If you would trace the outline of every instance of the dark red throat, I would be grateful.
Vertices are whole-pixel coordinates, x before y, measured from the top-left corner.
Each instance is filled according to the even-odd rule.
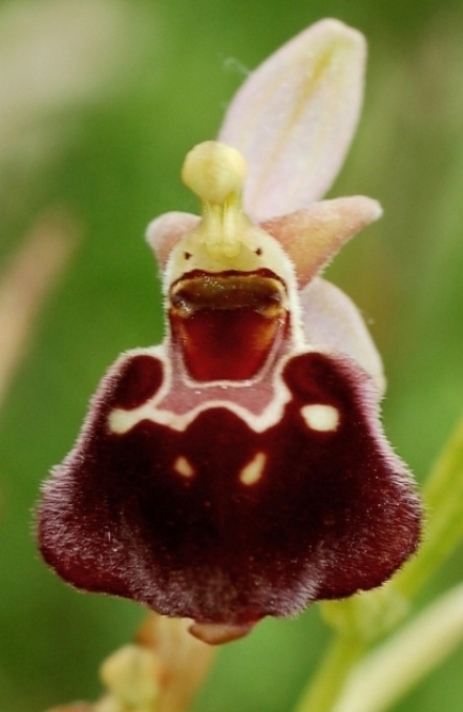
[[[193,378],[200,381],[219,380],[246,380],[256,375],[266,362],[275,346],[289,334],[289,314],[286,303],[287,299],[285,286],[279,278],[267,270],[251,273],[230,272],[217,274],[193,273],[177,281],[171,289],[169,315],[174,346],[180,348],[186,368]]]

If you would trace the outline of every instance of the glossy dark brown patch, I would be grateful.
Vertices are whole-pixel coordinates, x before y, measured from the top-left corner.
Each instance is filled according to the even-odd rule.
[[[290,328],[286,289],[281,280],[267,269],[247,273],[231,271],[216,274],[197,271],[190,272],[174,283],[169,294],[170,307],[168,311],[173,343],[183,356],[185,368],[193,378],[199,381],[230,380],[246,380],[256,375],[268,358],[273,346],[287,336]]]
[[[169,316],[173,342],[182,354],[185,366],[190,375],[198,381],[237,380],[249,379],[256,375],[266,362],[273,347],[285,337],[289,330],[289,316],[286,312],[279,317],[268,318],[249,308],[239,308],[222,311],[215,309],[202,309],[186,318],[181,318],[171,312]]]

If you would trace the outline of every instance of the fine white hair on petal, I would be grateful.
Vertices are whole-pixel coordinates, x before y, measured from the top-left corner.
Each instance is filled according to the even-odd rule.
[[[242,151],[249,165],[249,175],[245,192],[245,209],[256,219],[262,220],[306,207],[324,195],[331,185],[338,173],[355,131],[362,103],[366,44],[362,34],[336,20],[328,19],[316,23],[287,43],[254,71],[239,90],[229,108],[218,139]]]
[[[200,220],[198,216],[188,213],[172,211],[164,214],[153,220],[148,226],[146,232],[146,240],[154,252],[160,268],[164,268],[171,252],[176,243],[187,233],[193,230],[198,224]]]
[[[385,393],[386,383],[381,358],[364,321],[358,309],[349,297],[332,283],[320,278],[314,278],[300,293],[300,298],[302,309],[303,326],[309,344],[315,348],[346,354],[361,366],[371,377],[378,391],[379,398]]]
[[[299,286],[303,287],[321,270],[338,251],[344,243],[364,228],[382,216],[382,208],[377,201],[364,196],[353,196],[317,202],[305,209],[264,222],[262,228],[276,238],[295,265]]]

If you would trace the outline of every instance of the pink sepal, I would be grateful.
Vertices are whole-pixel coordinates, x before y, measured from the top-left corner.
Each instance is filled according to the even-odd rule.
[[[339,171],[355,131],[362,103],[366,46],[363,35],[335,19],[325,19],[313,25],[290,41],[252,72],[235,96],[229,108],[219,135],[220,140],[238,149],[248,161],[249,174],[244,197],[245,208],[254,219],[262,220],[306,207],[323,196],[331,186]]]

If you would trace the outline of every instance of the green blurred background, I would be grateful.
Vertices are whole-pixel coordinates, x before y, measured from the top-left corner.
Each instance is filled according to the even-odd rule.
[[[365,193],[382,201],[386,216],[345,248],[327,273],[359,303],[385,359],[389,387],[384,406],[385,429],[398,451],[422,481],[463,408],[463,5],[461,0],[423,0],[419,3],[330,0],[144,0],[33,0],[0,2],[0,261],[6,260],[44,210],[63,205],[76,217],[82,236],[69,268],[43,310],[30,348],[21,364],[0,419],[0,712],[39,712],[59,702],[95,698],[99,693],[97,669],[101,659],[128,640],[145,613],[131,602],[78,593],[61,583],[41,562],[34,546],[32,513],[42,478],[70,449],[99,378],[122,350],[159,342],[164,331],[157,269],[142,236],[148,221],[167,210],[195,210],[195,200],[180,183],[179,171],[184,155],[196,142],[215,137],[227,103],[247,72],[290,37],[321,17],[334,16],[362,30],[369,40],[370,54],[365,110],[354,145],[331,196]],[[194,712],[285,712],[290,710],[330,636],[314,606],[296,621],[264,621],[248,639],[223,647]],[[459,651],[396,707],[399,712],[460,711],[463,706],[463,650]],[[417,604],[463,578],[463,553],[459,551]],[[42,102],[39,88],[55,81],[57,89]],[[53,60],[41,63],[41,41]],[[37,99],[28,103],[29,85],[37,88]]]

